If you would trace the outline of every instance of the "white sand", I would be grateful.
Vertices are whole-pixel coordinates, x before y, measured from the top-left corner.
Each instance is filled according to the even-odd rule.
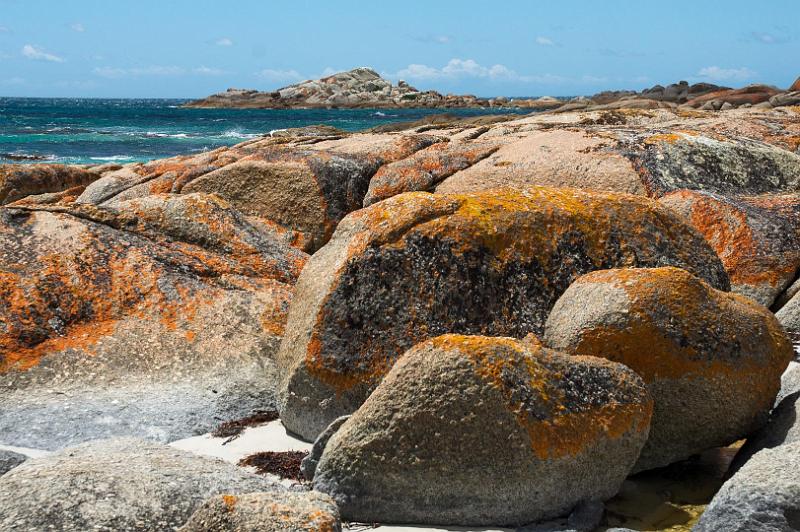
[[[35,449],[22,447],[18,447],[0,444],[0,450],[15,452],[26,456],[30,458],[36,458],[46,456],[52,453],[49,451]]]
[[[172,446],[201,455],[216,457],[236,464],[241,458],[257,452],[268,451],[287,451],[292,450],[309,451],[312,445],[287,434],[281,422],[277,420],[260,426],[247,428],[239,437],[223,445],[225,438],[214,438],[208,434],[189,438],[173,442]],[[354,524],[345,529],[354,532],[377,530],[383,532],[504,532],[512,529],[487,528],[449,527],[434,528],[419,526],[406,526],[382,525],[375,528],[368,526]]]

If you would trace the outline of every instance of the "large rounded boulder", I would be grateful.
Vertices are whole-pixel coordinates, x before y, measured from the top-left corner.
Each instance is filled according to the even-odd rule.
[[[625,364],[642,376],[653,396],[655,407],[650,437],[637,464],[639,470],[667,465],[708,448],[730,444],[759,428],[766,420],[781,383],[781,375],[793,356],[792,346],[776,319],[767,309],[743,296],[719,291],[684,270],[667,267],[652,269],[621,269],[592,272],[577,279],[555,305],[547,321],[544,340],[546,346],[572,354],[597,356]]]
[[[83,532],[89,530],[140,531],[174,530],[186,522],[192,514],[208,498],[216,494],[279,491],[286,490],[280,484],[217,459],[202,458],[164,445],[131,438],[121,438],[85,443],[48,456],[29,460],[0,477],[0,531],[56,530],[66,532]]]
[[[509,338],[444,335],[414,346],[398,362],[366,402],[328,441],[313,479],[315,489],[332,495],[345,519],[357,521],[457,525],[517,525],[566,514],[582,501],[606,499],[614,495],[634,464],[647,437],[652,404],[642,380],[622,365],[591,357],[572,357]]]
[[[671,211],[653,201],[633,195],[535,187],[521,191],[504,190],[461,195],[401,194],[351,214],[341,222],[331,242],[312,257],[299,278],[277,361],[282,372],[279,405],[284,425],[302,437],[313,440],[332,420],[356,410],[404,351],[420,341],[448,332],[520,337],[541,332],[551,307],[577,276],[593,270],[624,266],[677,266],[687,269],[720,289],[728,289],[729,282],[720,260],[703,238]]]

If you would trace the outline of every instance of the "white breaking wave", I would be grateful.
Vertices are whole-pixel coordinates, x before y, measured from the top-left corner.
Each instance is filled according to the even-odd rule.
[[[113,155],[115,156],[97,157],[90,157],[91,160],[100,161],[130,161],[134,160],[134,156],[122,155]]]
[[[166,138],[189,138],[189,135],[185,133],[179,133],[175,134],[149,131],[145,133],[145,137]],[[137,136],[134,132],[133,136]]]
[[[259,134],[249,134],[245,133],[235,130],[228,130],[221,135],[221,137],[226,138],[233,138],[248,139],[255,138],[259,136]]]

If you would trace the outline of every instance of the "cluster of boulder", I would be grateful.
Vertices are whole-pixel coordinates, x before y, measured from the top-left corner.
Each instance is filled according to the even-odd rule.
[[[696,527],[702,531],[749,530],[768,518],[774,530],[796,530],[800,508],[796,411],[800,381],[788,332],[800,332],[800,110],[787,107],[730,110],[622,109],[540,114],[481,126],[455,120],[393,132],[350,134],[324,127],[289,131],[197,155],[110,167],[0,166],[0,445],[54,451],[40,459],[0,453],[0,530],[338,530],[344,521],[478,526],[518,526],[565,517],[572,530],[590,530],[601,523],[604,501],[616,494],[627,477],[747,438],[729,479]],[[164,445],[267,408],[277,408],[286,429],[315,445],[302,469],[314,491],[296,491],[237,467]]]
[[[665,86],[657,85],[639,92],[631,91],[607,91],[585,98],[576,98],[563,105],[557,110],[566,111],[579,109],[593,110],[629,108],[649,109],[666,108],[689,110],[694,109],[714,111],[753,107],[764,109],[800,105],[800,78],[792,86],[785,91],[770,85],[756,84],[737,89],[702,82],[691,85],[685,81]]]

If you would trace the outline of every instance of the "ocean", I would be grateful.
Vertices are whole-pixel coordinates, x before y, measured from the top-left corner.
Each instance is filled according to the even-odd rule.
[[[318,124],[326,124],[350,131],[358,131],[390,122],[417,120],[425,116],[444,112],[461,116],[520,112],[513,109],[447,109],[350,110],[334,109],[283,110],[239,109],[187,109],[180,106],[188,100],[162,99],[100,99],[0,98],[0,163],[28,163],[47,162],[80,164],[125,163],[207,151],[221,146],[232,145],[274,130]]]

